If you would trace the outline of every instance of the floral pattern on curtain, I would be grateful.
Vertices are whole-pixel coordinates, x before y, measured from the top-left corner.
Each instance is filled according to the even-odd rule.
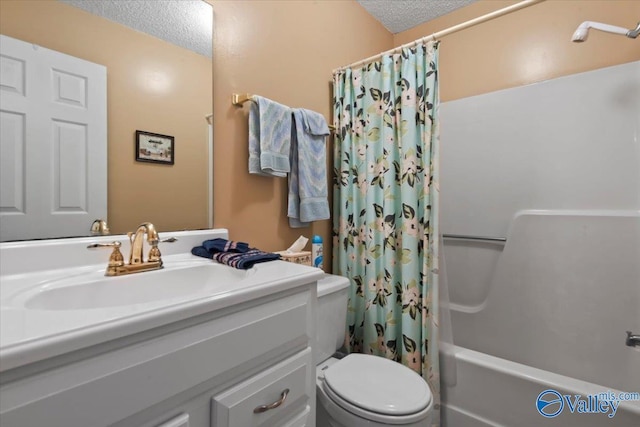
[[[438,167],[438,66],[437,43],[429,42],[383,58],[360,68],[349,68],[334,74],[334,122],[336,129],[334,144],[334,177],[333,271],[350,279],[346,347],[349,352],[361,352],[385,357],[404,364],[423,376],[433,391],[435,402],[439,408],[438,323],[438,259],[439,249],[438,202],[439,198]]]

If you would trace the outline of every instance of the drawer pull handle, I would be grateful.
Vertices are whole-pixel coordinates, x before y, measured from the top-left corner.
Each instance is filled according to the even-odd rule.
[[[290,390],[289,389],[285,389],[281,394],[280,398],[276,401],[272,403],[267,405],[262,405],[257,407],[252,411],[255,413],[262,413],[272,409],[274,409],[282,405],[285,401],[287,397]]]

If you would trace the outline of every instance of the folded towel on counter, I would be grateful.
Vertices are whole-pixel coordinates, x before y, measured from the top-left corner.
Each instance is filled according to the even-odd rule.
[[[212,259],[220,263],[239,269],[248,269],[259,263],[280,259],[280,255],[261,251],[255,248],[249,248],[248,243],[230,241],[225,239],[211,239],[203,242],[203,245],[192,248],[191,253],[194,255]]]
[[[305,227],[312,221],[329,219],[330,215],[327,195],[326,150],[325,137],[330,133],[326,121],[320,113],[304,109],[293,109],[293,116],[291,147],[291,171],[289,175],[288,214],[290,226],[294,228]]]
[[[207,240],[202,243],[202,246],[209,251],[214,252],[228,252],[245,253],[250,250],[248,243],[242,242],[238,242],[230,240],[219,238]]]
[[[255,264],[270,261],[277,260],[281,258],[279,254],[263,252],[257,249],[252,249],[247,252],[242,254],[232,253],[220,253],[214,254],[213,259],[220,263],[239,269],[250,269]]]
[[[290,108],[269,99],[254,95],[250,103],[249,116],[249,173],[265,176],[285,177],[290,170],[290,162],[289,157],[291,137],[291,125],[292,121]]]

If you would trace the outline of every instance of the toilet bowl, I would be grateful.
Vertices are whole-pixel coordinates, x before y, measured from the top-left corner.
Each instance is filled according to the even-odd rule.
[[[351,354],[340,360],[330,357],[344,342],[349,281],[345,278],[333,275],[326,275],[318,284],[318,311],[316,360],[320,361],[316,368],[317,427],[380,427],[389,426],[422,427],[430,426],[433,401],[429,387],[422,377],[410,369],[398,363],[376,356],[360,354]]]

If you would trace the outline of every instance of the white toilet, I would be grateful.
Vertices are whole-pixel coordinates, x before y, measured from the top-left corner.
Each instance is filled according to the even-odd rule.
[[[360,354],[351,354],[339,360],[331,357],[344,343],[349,280],[345,278],[333,275],[326,275],[318,284],[318,306],[316,359],[319,363],[316,368],[317,427],[382,427],[389,426],[422,427],[430,426],[433,401],[431,392],[426,382],[412,370],[398,363],[376,356]]]

